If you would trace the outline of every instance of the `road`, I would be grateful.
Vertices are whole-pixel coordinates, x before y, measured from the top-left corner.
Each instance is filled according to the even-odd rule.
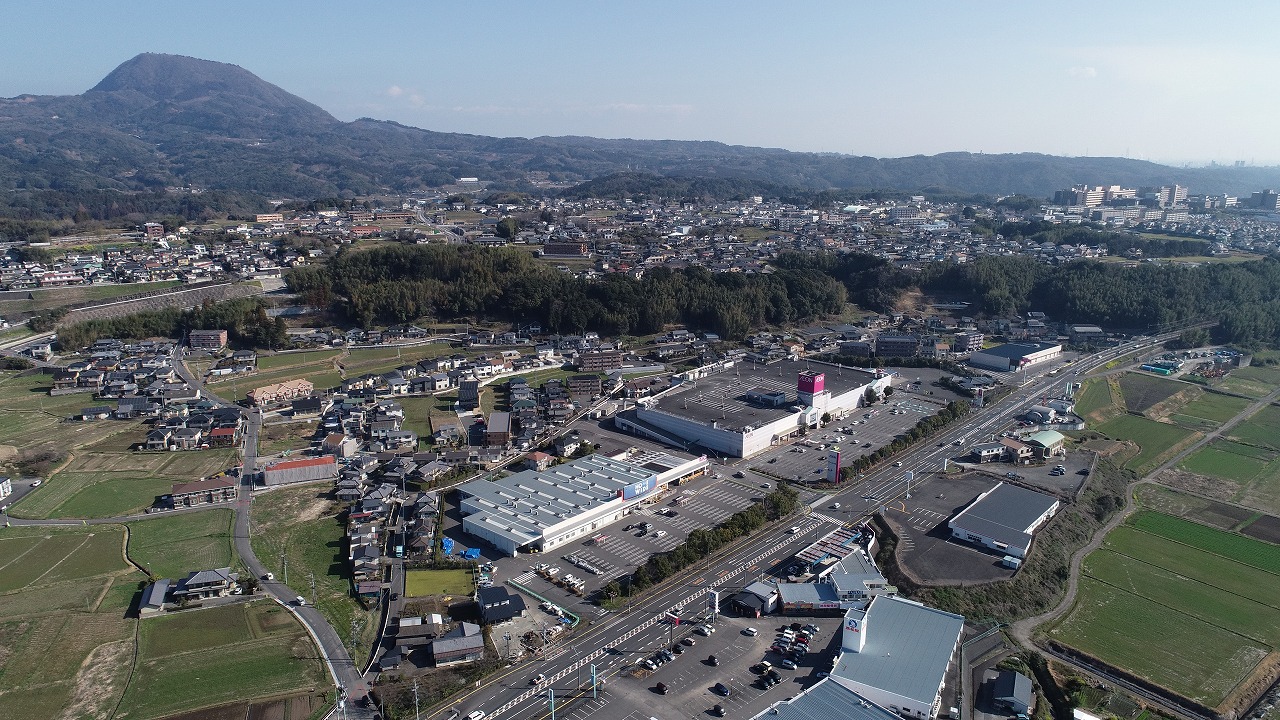
[[[434,716],[445,720],[478,709],[486,710],[487,718],[534,717],[547,707],[547,686],[567,693],[576,690],[577,673],[593,663],[606,680],[621,669],[663,647],[669,638],[663,617],[669,609],[702,607],[700,596],[713,587],[741,587],[770,568],[789,559],[796,552],[842,524],[863,522],[887,503],[905,498],[909,491],[905,473],[913,470],[912,493],[934,483],[945,459],[955,454],[956,446],[1003,429],[1036,397],[1061,393],[1066,384],[1118,357],[1177,335],[1173,333],[1159,338],[1140,338],[1066,366],[1053,375],[1032,376],[1004,400],[970,414],[965,421],[895,456],[903,465],[874,471],[844,491],[811,502],[811,513],[785,519],[730,550],[717,555],[671,579],[629,609],[608,615],[572,636],[572,650],[562,647],[540,660],[523,663],[488,680]],[[547,683],[535,689],[527,685],[530,677],[539,673],[546,675]],[[787,528],[799,524],[802,532],[792,535]],[[837,502],[842,506],[837,512],[825,506]]]
[[[260,587],[290,609],[306,628],[319,648],[333,680],[345,698],[345,716],[359,720],[371,720],[374,716],[373,704],[368,697],[368,684],[336,631],[320,611],[310,605],[300,606],[297,602],[298,594],[281,581],[267,580],[268,568],[256,557],[251,544],[251,508],[254,484],[258,469],[258,442],[263,419],[261,409],[256,407],[242,412],[245,417],[245,430],[242,451],[243,459],[235,511],[233,546],[249,573],[260,579]],[[183,363],[178,348],[175,352],[174,365],[178,373],[190,386],[201,390],[203,396],[223,406],[239,407],[208,391]]]

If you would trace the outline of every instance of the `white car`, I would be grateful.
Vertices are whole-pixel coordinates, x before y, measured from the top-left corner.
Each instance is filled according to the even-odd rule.
[[[669,534],[664,530],[660,530],[654,533],[654,538],[662,538]]]
[[[758,635],[758,629],[754,627],[748,627],[742,631],[743,634],[749,636],[754,636]]]

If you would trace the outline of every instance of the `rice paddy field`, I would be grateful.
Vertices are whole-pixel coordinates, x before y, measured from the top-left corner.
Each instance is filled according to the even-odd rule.
[[[1072,611],[1049,632],[1054,639],[1211,708],[1223,703],[1266,656],[1280,647],[1280,601],[1270,589],[1280,585],[1280,547],[1162,513],[1143,510],[1108,535],[1102,548],[1086,557],[1078,595]]]

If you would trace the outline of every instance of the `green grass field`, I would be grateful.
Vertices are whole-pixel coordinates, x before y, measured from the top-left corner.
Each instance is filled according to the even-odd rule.
[[[456,570],[407,570],[406,575],[405,595],[409,597],[419,597],[435,595],[469,595],[474,587],[471,574],[468,570],[458,569]]]
[[[145,292],[169,288],[181,285],[181,281],[163,281],[165,282],[82,286],[74,287],[39,289],[31,291],[32,299],[14,300],[0,300],[0,317],[21,313],[34,313],[86,302],[109,300]]]
[[[131,559],[155,576],[178,579],[195,570],[234,566],[238,564],[231,545],[233,513],[230,509],[221,508],[201,512],[159,517],[129,523],[130,535],[128,552]]]
[[[1203,395],[1182,407],[1180,413],[1190,416],[1220,423],[1231,419],[1248,407],[1249,403],[1246,399],[1212,393],[1204,393]]]
[[[1269,652],[1269,648],[1192,616],[1167,608],[1154,606],[1150,600],[1087,576],[1081,578],[1079,592],[1073,609],[1063,622],[1050,631],[1053,638],[1187,697],[1212,707],[1223,700]]]
[[[11,510],[15,516],[27,518],[106,518],[136,514],[154,503],[157,497],[169,493],[174,483],[191,481],[212,475],[238,463],[234,450],[207,450],[175,453],[90,452],[79,455],[35,492],[26,497]]]
[[[1272,648],[1280,646],[1280,610],[1274,606],[1275,600],[1270,598],[1254,599],[1258,592],[1245,583],[1243,589],[1248,595],[1226,591],[1217,580],[1234,581],[1225,563],[1218,563],[1218,567],[1199,566],[1203,580],[1190,577],[1183,573],[1184,562],[1175,555],[1166,555],[1162,558],[1169,566],[1163,567],[1152,564],[1147,557],[1138,558],[1101,549],[1089,555],[1084,565],[1084,573],[1095,579],[1148,600],[1162,612],[1167,609],[1200,619],[1207,623]],[[1254,570],[1247,575],[1275,586],[1280,581],[1280,577]],[[1247,571],[1252,569],[1235,566],[1234,570]]]
[[[1259,399],[1267,396],[1276,388],[1274,383],[1241,374],[1246,368],[1232,372],[1228,377],[1215,384],[1220,389],[1255,399]]]
[[[123,557],[124,536],[122,527],[111,525],[68,529],[41,527],[17,527],[0,529],[0,585],[0,593],[62,582],[89,580],[131,570]],[[101,588],[103,583],[97,579],[88,584]]]
[[[301,352],[293,352],[271,355],[262,355],[258,357],[257,366],[260,372],[289,367],[296,367],[311,364],[331,363],[332,359],[339,355],[339,350],[316,350]]]
[[[1098,431],[1115,440],[1130,440],[1140,447],[1140,452],[1126,463],[1125,467],[1133,470],[1142,476],[1158,465],[1161,457],[1172,448],[1192,437],[1195,433],[1171,424],[1160,423],[1146,418],[1130,415],[1120,415],[1097,426]]]
[[[1216,441],[1202,448],[1188,457],[1180,464],[1180,468],[1199,474],[1231,481],[1242,485],[1246,484],[1263,472],[1267,465],[1267,459],[1257,457],[1258,449],[1228,441]]]
[[[1087,381],[1076,399],[1076,411],[1082,416],[1088,415],[1096,411],[1101,410],[1113,404],[1109,384],[1105,378]]]
[[[1203,584],[1224,594],[1242,597],[1274,609],[1280,609],[1280,599],[1270,588],[1279,581],[1276,573],[1250,566],[1208,551],[1187,545],[1123,524],[1105,538],[1103,548],[1109,552],[1138,559],[1151,566],[1174,572],[1179,579]],[[1206,607],[1212,608],[1215,601],[1208,601]],[[1131,591],[1146,595],[1140,588]],[[1092,555],[1087,559],[1092,562]]]
[[[327,684],[326,674],[304,629],[281,607],[264,599],[250,604],[240,604],[145,620],[140,623],[138,656],[134,672],[121,704],[123,712],[116,717],[145,720],[232,701],[316,689]]]
[[[1280,576],[1280,548],[1271,544],[1218,530],[1183,519],[1150,511],[1141,511],[1129,517],[1126,523],[1133,528],[1255,568]]]
[[[97,709],[112,708],[122,692],[132,653],[134,621],[124,618],[142,576],[123,560],[124,528],[113,525],[69,528],[31,527],[0,527],[0,631],[0,717],[70,717],[95,716]],[[97,706],[85,698],[100,698],[103,704]]]
[[[364,609],[353,595],[349,565],[345,553],[345,528],[325,488],[304,487],[275,490],[256,498],[252,507],[252,541],[255,552],[280,581],[285,579],[282,555],[288,559],[288,584],[296,592],[314,603],[336,629],[358,662],[363,662],[377,633],[378,612]],[[357,627],[357,637],[353,640],[351,633],[353,620]],[[314,599],[309,584],[313,577],[315,582]]]
[[[1262,409],[1252,417],[1236,426],[1230,432],[1230,437],[1243,443],[1265,447],[1280,451],[1280,407],[1269,405]]]

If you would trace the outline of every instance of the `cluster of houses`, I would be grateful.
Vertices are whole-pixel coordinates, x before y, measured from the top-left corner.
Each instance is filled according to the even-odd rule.
[[[55,395],[78,392],[93,393],[99,400],[114,399],[114,405],[103,404],[82,408],[76,416],[83,421],[151,419],[153,426],[137,449],[154,451],[206,449],[216,447],[234,447],[239,443],[243,429],[243,419],[238,409],[219,407],[181,379],[171,362],[174,345],[169,342],[144,341],[132,344],[112,339],[101,339],[88,349],[88,359],[76,361],[54,372],[50,394]]]

